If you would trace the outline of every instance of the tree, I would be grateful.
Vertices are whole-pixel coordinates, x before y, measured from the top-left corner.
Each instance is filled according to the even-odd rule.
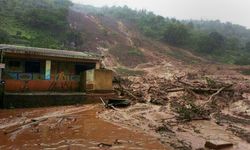
[[[4,44],[9,43],[10,39],[9,34],[3,30],[0,29],[0,44]]]
[[[223,47],[225,43],[225,39],[220,33],[216,32],[211,32],[209,35],[210,40],[210,44],[213,44],[211,45],[213,49],[218,49],[223,48]]]
[[[65,43],[71,47],[78,47],[82,45],[84,40],[83,39],[81,33],[80,33],[76,31],[72,30],[67,33],[67,37],[65,41]]]
[[[248,42],[247,42],[245,46],[245,50],[250,51],[250,41]]]
[[[189,35],[189,33],[188,28],[184,25],[180,23],[170,23],[167,27],[165,31],[163,36],[163,40],[168,43],[175,46],[181,46],[185,44],[187,39]]]
[[[222,50],[224,46],[225,42],[225,38],[220,34],[216,32],[213,32],[208,35],[205,35],[207,34],[201,36],[197,43],[198,49],[198,51],[205,53],[212,53],[216,51],[214,50]]]
[[[229,50],[239,50],[240,48],[240,42],[238,38],[228,38],[226,41],[226,48]]]
[[[250,65],[250,59],[248,55],[243,55],[245,56],[238,57],[235,62],[235,64],[240,65]]]

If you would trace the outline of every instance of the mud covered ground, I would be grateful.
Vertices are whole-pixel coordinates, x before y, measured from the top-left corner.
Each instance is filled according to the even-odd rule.
[[[226,148],[230,150],[246,150],[250,149],[250,77],[239,73],[242,68],[235,66],[209,65],[186,66],[186,68],[175,64],[174,66],[163,61],[162,64],[151,66],[140,66],[146,73],[142,76],[132,76],[122,77],[117,87],[118,93],[122,97],[131,99],[136,102],[131,106],[127,108],[114,110],[106,110],[100,114],[100,117],[122,127],[125,127],[133,131],[141,131],[147,134],[155,137],[159,139],[161,143],[174,149],[189,150],[193,149],[196,150],[207,149],[204,142],[212,140],[233,143],[233,147]],[[213,91],[205,91],[208,90],[213,89]]]
[[[216,117],[211,120],[200,120],[188,122],[181,123],[176,120],[176,114],[171,111],[169,106],[158,106],[150,104],[137,104],[126,109],[111,110],[103,112],[100,116],[106,120],[108,120],[120,126],[128,128],[134,131],[142,131],[146,133],[159,139],[162,144],[172,147],[174,149],[203,149],[205,144],[206,140],[221,140],[233,143],[234,145],[233,147],[228,149],[237,150],[246,150],[250,148],[249,138],[250,124],[250,120],[244,118],[244,122],[238,121],[231,118],[233,116],[225,116],[221,114],[217,115],[222,118],[218,118]],[[234,118],[239,119],[238,116]]]
[[[134,132],[124,128],[104,121],[98,117],[98,112],[102,111],[103,106],[97,105],[85,105],[83,106],[77,106],[57,107],[47,108],[25,109],[0,110],[0,149],[6,150],[7,149],[21,149],[25,150],[30,149],[45,149],[50,150],[57,149],[61,150],[100,149],[126,149],[136,150],[134,149],[142,150],[146,149],[150,150],[153,149],[155,150],[168,149],[163,145],[154,137],[141,132]],[[36,120],[40,120],[40,122],[36,124]]]
[[[132,105],[126,108],[106,109],[101,104],[93,105],[59,107],[28,109],[22,109],[0,110],[0,149],[91,149],[124,149],[167,150],[175,149],[180,150],[199,150],[206,149],[204,145],[206,141],[211,140],[225,141],[234,144],[228,150],[248,150],[250,146],[250,77],[238,73],[243,69],[250,69],[233,66],[209,65],[188,66],[175,64],[166,61],[162,61],[156,64],[143,64],[132,70],[135,71],[143,71],[144,75],[122,77],[122,82],[120,83],[130,94],[117,90],[119,86],[115,84],[114,87],[119,98],[127,98],[132,100]],[[215,91],[203,91],[200,89],[212,89]],[[168,92],[174,89],[181,89],[174,92]],[[230,88],[226,87],[230,84]]]

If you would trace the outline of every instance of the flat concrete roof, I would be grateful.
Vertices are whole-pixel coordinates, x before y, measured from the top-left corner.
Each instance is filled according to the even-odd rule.
[[[0,50],[3,50],[4,53],[24,54],[26,54],[40,56],[54,57],[67,58],[90,60],[94,60],[98,61],[100,60],[100,56],[97,54],[87,52],[83,52],[68,50],[60,50],[56,49],[40,48],[32,47],[20,46],[14,45],[0,44]]]

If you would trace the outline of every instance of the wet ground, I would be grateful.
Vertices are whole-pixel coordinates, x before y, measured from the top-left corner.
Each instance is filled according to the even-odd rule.
[[[161,144],[157,138],[145,134],[145,133],[133,131],[127,129],[107,122],[97,117],[99,112],[102,111],[102,106],[98,105],[85,105],[83,106],[73,106],[30,109],[22,109],[0,110],[0,149],[49,149],[47,150],[56,149],[65,149],[69,150],[80,149],[106,149],[147,150],[163,150],[168,148]]]
[[[161,143],[168,146],[172,147],[174,149],[189,150],[204,149],[205,142],[209,140],[213,140],[229,142],[233,144],[233,146],[226,149],[227,150],[246,150],[250,149],[250,144],[245,139],[241,138],[233,133],[228,129],[228,124],[217,124],[215,119],[209,120],[202,120],[187,122],[177,122],[175,118],[175,114],[171,111],[169,106],[158,106],[150,104],[139,104],[139,103],[126,109],[112,110],[107,110],[100,114],[100,118],[101,117],[123,127],[131,129],[135,131],[139,130],[151,135],[160,139]],[[249,132],[250,127],[249,121],[245,126],[246,130],[244,130]],[[246,136],[250,135],[246,132]],[[240,121],[239,124],[243,124]],[[221,119],[218,120],[222,121]]]
[[[239,115],[235,116],[233,115],[240,114],[247,117],[249,108],[243,101],[234,103],[228,108],[217,114],[213,114],[212,120],[201,120],[188,122],[184,123],[176,122],[176,114],[172,112],[169,105],[163,106],[153,105],[149,103],[144,104],[138,103],[127,108],[119,109],[106,109],[100,104],[91,105],[71,106],[27,109],[20,109],[0,110],[0,150],[11,149],[42,149],[51,150],[55,149],[63,150],[94,149],[145,150],[170,150],[174,149],[189,150],[204,149],[205,142],[208,140],[220,140],[232,143],[233,147],[228,148],[227,150],[248,150],[250,146],[249,142],[250,120],[245,118],[243,122]],[[243,115],[242,111],[247,113]],[[228,113],[233,112],[233,114]]]

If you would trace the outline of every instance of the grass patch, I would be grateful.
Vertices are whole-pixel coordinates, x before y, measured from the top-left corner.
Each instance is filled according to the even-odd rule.
[[[133,48],[128,50],[128,55],[139,56],[143,56],[143,54],[140,50]]]
[[[111,54],[112,54],[117,57],[118,57],[119,61],[125,66],[134,67],[138,65],[138,64],[145,63],[147,61],[143,53],[139,50],[133,47],[125,45],[118,45],[110,49]]]
[[[123,68],[119,67],[119,68],[114,69],[118,72],[116,73],[127,76],[134,76],[143,75],[144,73],[144,71],[137,70],[133,70],[125,68]]]
[[[250,69],[248,69],[240,71],[241,74],[246,75],[250,75]]]
[[[169,55],[179,60],[181,60],[187,63],[192,64],[199,63],[199,60],[193,59],[195,58],[190,58],[190,57],[185,55],[184,52],[177,50],[173,50],[175,51],[167,52],[166,51],[167,55]]]
[[[179,102],[175,101],[171,102],[171,106],[176,113],[178,114],[177,118],[179,121],[188,122],[194,120],[206,120],[210,119],[209,114],[210,116],[210,112],[202,107],[197,105],[196,105],[192,102],[191,101],[187,102],[189,100],[184,98],[183,100],[185,100],[186,104],[182,104]]]

